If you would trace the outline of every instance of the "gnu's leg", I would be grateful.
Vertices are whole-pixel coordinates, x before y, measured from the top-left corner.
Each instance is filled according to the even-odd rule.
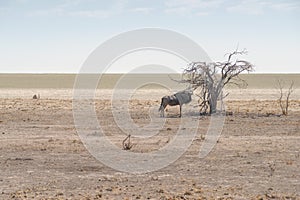
[[[166,101],[165,103],[165,98],[162,98],[161,103],[159,110],[161,114],[159,115],[162,117],[164,117],[164,111],[167,105]]]
[[[161,111],[161,115],[159,116],[164,117],[164,107]]]
[[[164,114],[165,109],[167,106],[168,105],[163,105],[161,111],[161,117],[165,117]]]
[[[178,105],[180,106],[180,113],[179,117],[183,116],[182,115],[182,105]]]

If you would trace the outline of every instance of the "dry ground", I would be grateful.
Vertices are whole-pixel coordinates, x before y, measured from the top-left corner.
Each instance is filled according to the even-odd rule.
[[[292,101],[290,116],[279,116],[278,106],[275,101],[247,101],[243,100],[227,102],[228,110],[234,114],[227,117],[221,137],[212,152],[204,159],[198,158],[199,149],[203,141],[210,117],[198,116],[183,109],[183,115],[199,121],[200,127],[192,145],[184,155],[174,163],[158,171],[139,175],[119,172],[104,165],[91,156],[85,148],[79,138],[74,127],[72,111],[72,100],[63,99],[34,99],[2,98],[0,102],[0,199],[218,199],[300,199],[300,101]],[[175,117],[179,108],[169,108],[168,117],[165,125],[158,135],[148,140],[131,139],[135,145],[131,150],[140,152],[158,149],[170,140],[178,128],[179,119]],[[118,146],[124,137],[115,124],[111,122],[113,118],[108,100],[97,100],[96,105],[100,123]],[[159,101],[133,100],[131,104],[131,115],[134,121],[139,124],[145,124],[149,123],[148,109],[152,106],[159,106]]]

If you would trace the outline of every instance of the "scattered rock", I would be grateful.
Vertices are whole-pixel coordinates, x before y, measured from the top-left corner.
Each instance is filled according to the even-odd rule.
[[[58,197],[56,196],[61,196],[65,195],[61,192],[58,193],[54,196]]]
[[[183,194],[187,196],[189,195],[191,195],[193,194],[189,191],[187,191]]]
[[[268,198],[275,199],[277,197],[273,196],[275,195],[269,194],[264,195]]]
[[[13,160],[20,161],[30,161],[34,159],[30,158],[16,158]]]
[[[233,112],[231,111],[229,111],[227,112],[226,113],[227,116],[232,116],[233,114]]]
[[[39,95],[34,94],[32,98],[35,99],[40,99],[40,95],[38,94]]]
[[[141,195],[137,195],[139,196],[136,196],[136,199],[141,199]]]
[[[164,190],[162,189],[157,190],[158,193],[164,193]]]

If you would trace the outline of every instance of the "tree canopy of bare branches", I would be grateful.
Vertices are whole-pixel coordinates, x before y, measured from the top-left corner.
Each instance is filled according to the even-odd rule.
[[[216,113],[217,109],[217,103],[219,99],[224,97],[222,91],[225,85],[230,84],[234,84],[240,86],[246,83],[238,76],[244,72],[250,72],[254,70],[254,66],[250,62],[243,60],[237,58],[242,55],[247,53],[245,50],[241,51],[237,50],[227,55],[227,60],[223,62],[214,62],[210,63],[202,62],[193,62],[188,65],[184,70],[181,82],[185,83],[189,83],[194,89],[200,89],[199,98],[200,109],[200,113],[208,113],[208,109],[210,114]]]

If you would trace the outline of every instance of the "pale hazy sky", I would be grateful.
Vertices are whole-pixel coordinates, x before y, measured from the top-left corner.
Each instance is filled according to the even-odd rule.
[[[108,1],[84,0],[0,0],[0,73],[13,72],[64,73],[75,73],[79,71],[81,65],[87,57],[96,47],[109,38],[122,32],[145,27],[153,27],[174,30],[189,37],[198,43],[214,61],[224,61],[224,54],[234,50],[237,46],[248,49],[248,55],[244,58],[252,62],[256,67],[256,72],[282,73],[300,73],[300,19],[300,0],[294,0],[171,0],[112,0]]]

